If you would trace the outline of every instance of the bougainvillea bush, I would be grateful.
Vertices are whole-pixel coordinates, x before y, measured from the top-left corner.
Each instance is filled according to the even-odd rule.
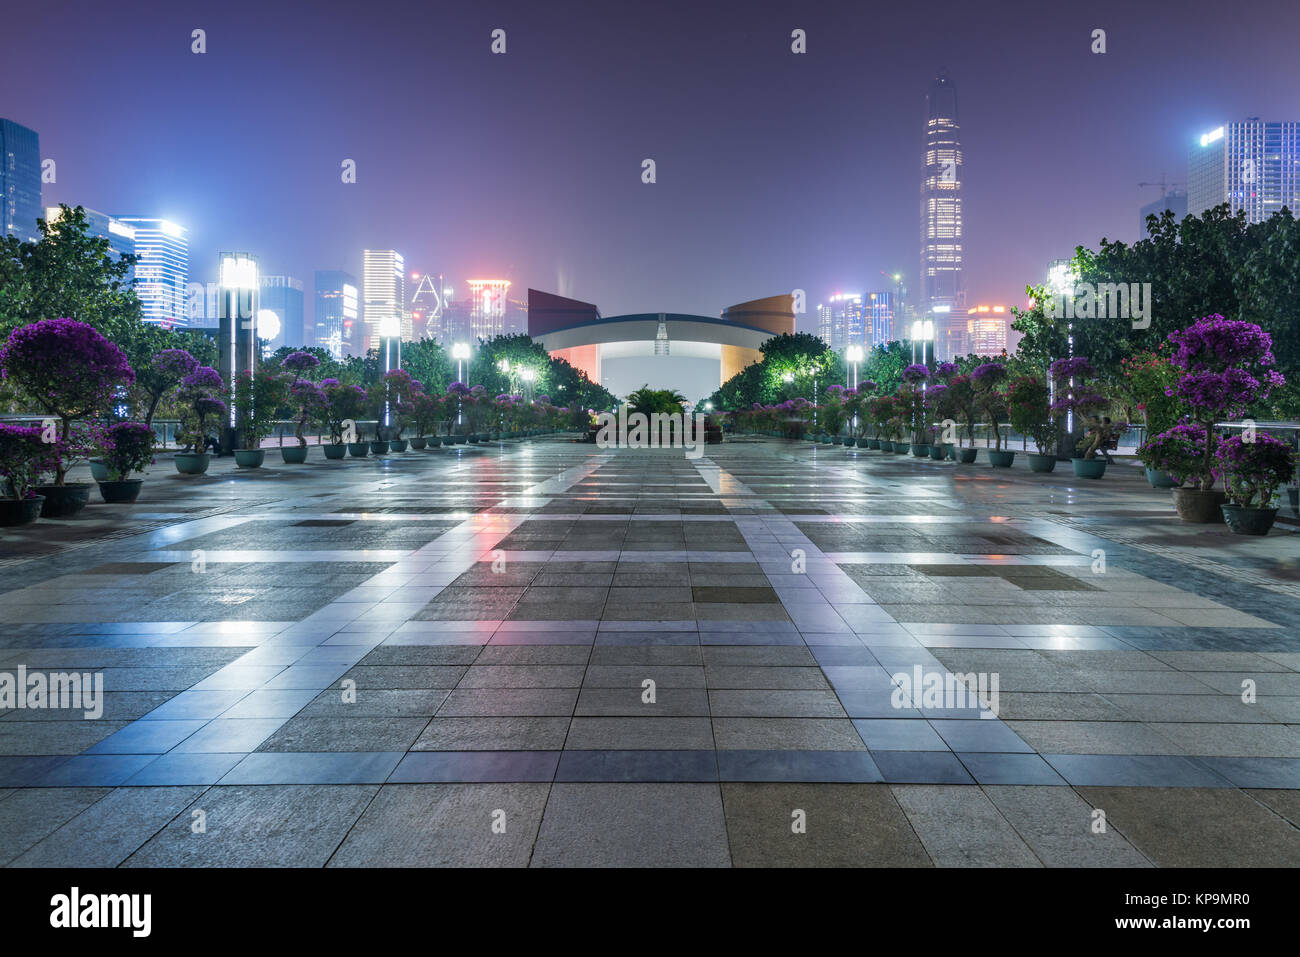
[[[986,363],[974,369],[970,376],[976,406],[987,418],[995,440],[994,450],[1002,450],[1002,436],[1000,423],[1007,416],[1005,402],[1001,389],[1008,375],[1006,367],[1001,363]]]
[[[1168,335],[1174,351],[1170,361],[1180,372],[1177,384],[1166,391],[1169,396],[1177,399],[1190,418],[1205,428],[1205,438],[1198,484],[1203,491],[1212,487],[1217,440],[1213,425],[1220,419],[1240,417],[1254,403],[1267,398],[1271,392],[1285,384],[1285,379],[1275,368],[1271,337],[1258,325],[1246,321],[1227,320],[1216,314],[1201,319],[1188,328]]]
[[[320,366],[320,360],[313,354],[301,351],[296,351],[291,353],[282,360],[280,364],[283,370],[298,379],[309,378],[309,373]]]
[[[1203,490],[1209,490],[1220,471],[1215,465],[1206,473],[1204,462],[1204,451],[1206,443],[1205,427],[1197,423],[1181,423],[1166,431],[1150,438],[1137,449],[1137,456],[1147,468],[1164,472],[1181,485],[1193,481]]]
[[[977,398],[970,375],[955,374],[948,377],[946,386],[940,398],[938,414],[945,418],[949,418],[963,426],[967,438],[973,445],[976,418],[978,414]]]
[[[1054,361],[1049,368],[1049,373],[1054,381],[1056,397],[1050,408],[1055,415],[1062,417],[1072,413],[1078,417],[1084,432],[1076,447],[1083,459],[1094,459],[1097,453],[1115,441],[1125,428],[1122,424],[1111,422],[1106,415],[1111,405],[1111,399],[1101,392],[1097,372],[1085,357],[1076,357]]]
[[[288,395],[289,401],[294,410],[295,424],[295,436],[300,447],[306,447],[305,430],[309,425],[323,421],[326,416],[328,401],[322,387],[307,379],[297,379],[289,386]]]
[[[360,386],[343,384],[333,377],[322,380],[321,387],[325,397],[324,419],[334,445],[339,445],[347,441],[355,442],[357,434],[356,420],[366,407],[367,399],[366,390]]]
[[[207,366],[200,366],[183,378],[178,391],[178,399],[180,406],[180,424],[175,438],[185,452],[202,452],[205,447],[209,427],[217,427],[228,411],[226,404],[219,398],[224,388],[223,380],[217,371]]]
[[[1049,389],[1041,379],[1033,376],[1020,376],[1010,382],[1005,391],[1006,404],[1009,420],[1013,429],[1032,440],[1039,455],[1053,454],[1061,432],[1052,412]]]
[[[153,455],[155,436],[152,426],[134,422],[119,422],[108,429],[102,459],[111,481],[120,481],[128,479],[132,473],[141,471],[154,462]]]
[[[21,500],[34,496],[33,487],[42,473],[54,469],[51,444],[42,441],[42,429],[37,427],[25,427],[0,424],[0,478],[4,479],[0,491],[12,500]]]
[[[1266,433],[1258,433],[1252,436],[1231,436],[1220,443],[1216,452],[1216,460],[1225,479],[1228,496],[1235,505],[1246,508],[1269,508],[1278,489],[1292,480],[1296,472],[1296,454],[1290,445]]]
[[[150,424],[160,402],[170,393],[177,389],[186,376],[194,372],[199,366],[198,360],[185,349],[167,349],[156,353],[144,368],[136,372],[136,393],[144,397],[146,409],[144,424]]]
[[[905,402],[904,414],[906,418],[906,422],[911,431],[911,441],[916,444],[927,442],[926,427],[927,410],[926,405],[926,384],[930,375],[928,367],[922,364],[913,364],[904,368],[901,374],[904,390],[899,393]]]
[[[133,383],[136,378],[122,351],[90,325],[71,319],[43,319],[15,330],[0,351],[0,374],[48,416],[59,420],[59,443],[52,443],[57,457],[54,470],[55,485],[62,486],[74,456],[91,450],[78,448],[71,440],[72,422],[108,411],[118,390]]]

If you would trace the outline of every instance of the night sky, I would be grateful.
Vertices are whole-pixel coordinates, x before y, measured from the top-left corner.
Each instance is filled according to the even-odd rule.
[[[8,3],[0,19],[5,58],[0,114],[39,131],[42,156],[57,160],[58,182],[45,187],[44,203],[68,202],[120,215],[161,215],[190,227],[191,279],[213,279],[218,250],[247,249],[260,257],[263,272],[297,275],[310,293],[313,269],[343,267],[359,275],[363,247],[397,247],[412,269],[442,271],[460,292],[466,278],[496,276],[598,303],[603,312],[676,311],[711,315],[735,301],[805,288],[812,310],[828,293],[886,287],[880,272],[902,270],[916,289],[921,128],[925,91],[936,72],[947,69],[958,88],[964,149],[966,280],[970,301],[1022,303],[1025,283],[1043,279],[1047,261],[1106,236],[1132,242],[1139,208],[1159,195],[1139,180],[1185,180],[1187,147],[1204,131],[1230,119],[1300,120],[1300,3],[1278,2],[902,3],[440,3],[369,0],[72,3]],[[489,54],[490,31],[507,30],[507,55]],[[808,54],[789,52],[794,27],[808,31]],[[207,54],[191,54],[191,29],[207,30]],[[1107,54],[1089,52],[1092,29],[1107,30]],[[344,158],[358,162],[358,184],[339,182]],[[639,164],[656,159],[658,183],[642,185]]]

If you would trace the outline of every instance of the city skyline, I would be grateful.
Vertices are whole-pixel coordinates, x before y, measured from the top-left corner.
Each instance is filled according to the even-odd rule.
[[[233,30],[248,5],[236,2],[205,24],[207,53],[191,54],[189,17],[172,12],[134,24],[131,35],[94,12],[71,28],[101,34],[111,57],[152,53],[179,81],[159,95],[202,129],[238,123],[252,147],[249,156],[173,147],[125,116],[90,121],[100,94],[60,97],[61,89],[86,78],[73,63],[39,88],[11,91],[3,115],[40,133],[42,158],[56,160],[58,174],[41,199],[109,211],[131,210],[187,226],[193,282],[212,279],[219,248],[248,248],[270,273],[306,278],[326,266],[361,274],[363,248],[396,248],[412,268],[457,277],[495,276],[607,303],[618,312],[668,308],[704,315],[752,291],[807,290],[809,302],[798,328],[815,332],[815,302],[836,290],[873,291],[879,271],[902,272],[916,300],[922,289],[914,273],[917,130],[927,85],[945,70],[961,85],[965,247],[969,301],[1023,302],[1023,285],[1043,279],[1045,262],[1105,237],[1133,241],[1135,211],[1156,197],[1137,185],[1168,169],[1180,180],[1191,144],[1208,129],[1249,116],[1286,120],[1297,107],[1269,50],[1286,30],[1261,33],[1229,25],[1217,35],[1221,54],[1251,49],[1255,66],[1248,79],[1200,78],[1169,35],[1193,30],[1199,4],[1184,6],[1177,22],[1102,3],[1091,20],[1018,21],[1019,4],[983,18],[952,4],[940,24],[898,10],[887,14],[889,32],[912,40],[881,51],[861,83],[818,87],[817,76],[843,74],[845,56],[884,26],[864,14],[759,11],[740,34],[717,12],[703,11],[684,32],[672,9],[641,35],[610,43],[610,16],[576,8],[547,15],[509,4],[488,18],[454,10],[441,22],[452,41],[440,60],[376,62],[380,42],[409,43],[377,14],[402,7],[382,4],[348,22],[333,3],[320,7],[316,45],[350,44],[368,68],[348,81],[335,80],[288,50],[274,90],[252,88],[267,75],[265,38]],[[436,81],[441,96],[420,103],[430,120],[409,125],[384,149],[362,101],[383,86],[410,95]],[[809,150],[809,133],[850,103],[856,103],[849,150]],[[51,26],[14,11],[20,72]],[[1048,71],[1042,84],[1017,84],[1012,71],[989,67],[1000,51],[1015,52],[1018,69]],[[652,53],[668,43],[680,68],[672,77],[654,69]],[[1107,53],[1090,53],[1089,33],[1110,17]],[[502,23],[510,40],[504,56],[489,53],[489,33]],[[550,71],[554,58],[576,45],[588,60]],[[788,34],[796,26],[808,32],[808,54],[792,54]],[[295,119],[280,130],[262,114],[290,105]],[[758,149],[776,127],[788,131],[786,149]],[[357,163],[357,183],[341,183],[340,167],[349,158]],[[641,183],[642,158],[656,159],[656,183]],[[548,151],[507,148],[513,141],[557,144]],[[234,64],[261,64],[247,77],[226,75]],[[541,84],[524,82],[540,65],[549,67]],[[597,132],[589,150],[564,146]],[[307,128],[328,117],[328,136]],[[1139,97],[1118,94],[1137,79]],[[465,279],[447,279],[460,297]],[[263,11],[268,26],[285,14]]]

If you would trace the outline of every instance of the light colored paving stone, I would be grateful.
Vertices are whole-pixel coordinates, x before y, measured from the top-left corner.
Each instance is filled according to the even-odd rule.
[[[984,793],[977,787],[954,785],[892,785],[891,789],[927,852],[938,867],[1041,867],[1042,863]]]
[[[112,792],[105,788],[33,788],[9,790],[0,801],[0,865],[7,864],[50,834]]]
[[[1093,808],[1071,788],[1036,786],[984,786],[987,796],[1040,860],[1048,867],[1148,867],[1153,866],[1115,828],[1097,831],[1092,814]]]

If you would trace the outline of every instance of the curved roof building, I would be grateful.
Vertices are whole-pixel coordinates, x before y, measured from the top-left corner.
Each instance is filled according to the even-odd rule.
[[[772,336],[794,332],[793,296],[785,294],[729,306],[718,318],[674,313],[646,313],[604,317],[593,304],[529,289],[528,333],[556,357],[562,358],[616,394],[624,395],[646,383],[659,388],[676,388],[690,398],[709,393],[746,366],[763,358],[759,346]]]

